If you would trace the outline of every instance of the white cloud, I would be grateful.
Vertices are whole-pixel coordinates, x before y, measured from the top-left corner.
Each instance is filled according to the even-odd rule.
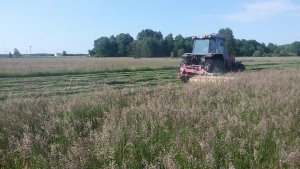
[[[278,16],[288,14],[299,15],[300,9],[300,5],[298,5],[294,4],[291,0],[270,0],[266,1],[260,1],[253,3],[244,5],[244,10],[245,11],[236,13],[228,14],[223,16],[226,20],[230,21],[251,22],[267,19]]]

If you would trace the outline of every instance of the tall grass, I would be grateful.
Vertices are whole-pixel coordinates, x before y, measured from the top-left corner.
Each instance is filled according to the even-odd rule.
[[[154,58],[143,58],[139,59],[129,58],[91,58],[83,57],[81,58],[4,58],[0,59],[0,77],[21,77],[40,76],[44,76],[55,75],[53,76],[64,75],[85,74],[89,73],[110,72],[143,70],[147,70],[159,68],[163,69],[172,67],[170,68],[179,67],[180,59]]]
[[[146,70],[161,69],[178,68],[181,58],[143,58],[137,59],[125,57],[107,58],[94,58],[82,57],[80,58],[0,58],[0,78],[9,77],[18,77],[57,76],[64,75],[87,74],[91,73],[112,72]],[[300,63],[300,57],[240,57],[236,59],[246,64],[248,70],[250,69],[255,70],[268,68],[272,68],[299,67]]]
[[[101,92],[96,93],[90,97],[79,97],[68,99],[61,97],[45,97],[21,99],[10,99],[0,102],[0,168],[300,168],[300,162],[300,115],[300,79],[299,70],[282,70],[245,73],[235,75],[239,80],[221,83],[212,83],[190,84],[179,86],[168,85],[155,88],[142,88],[115,90],[108,86]]]

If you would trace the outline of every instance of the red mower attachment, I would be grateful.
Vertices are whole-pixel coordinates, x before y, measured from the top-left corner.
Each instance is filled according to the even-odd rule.
[[[180,78],[182,81],[187,82],[189,78],[194,76],[197,75],[214,75],[208,72],[204,69],[204,65],[182,65],[179,70]]]

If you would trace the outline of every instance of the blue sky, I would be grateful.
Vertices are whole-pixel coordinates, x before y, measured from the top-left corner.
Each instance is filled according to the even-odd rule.
[[[93,41],[102,36],[116,35],[120,33],[129,33],[135,38],[139,31],[149,28],[161,32],[165,35],[172,32],[174,35],[181,34],[184,36],[190,36],[200,34],[217,32],[221,28],[228,27],[232,29],[236,38],[242,39],[254,39],[260,42],[268,43],[285,44],[300,40],[300,0],[200,0],[0,0],[0,53],[7,53],[17,47],[23,53],[29,52],[29,47],[31,44],[33,53],[44,52],[56,53],[65,50],[69,53],[87,53],[87,50],[93,48]]]

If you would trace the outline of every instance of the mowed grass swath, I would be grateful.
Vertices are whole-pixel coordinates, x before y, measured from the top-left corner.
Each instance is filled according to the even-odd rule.
[[[128,58],[104,58],[98,59],[97,58],[38,58],[10,59],[3,59],[0,63],[4,67],[0,67],[2,71],[2,77],[0,83],[0,100],[11,98],[49,96],[54,96],[73,97],[72,94],[84,94],[88,95],[94,92],[100,91],[107,85],[111,85],[114,89],[144,87],[154,87],[171,83],[175,85],[181,84],[178,78],[178,66],[181,59],[170,59],[160,58],[150,59],[144,58],[140,59]],[[248,71],[254,71],[268,69],[299,68],[300,62],[300,57],[282,57],[262,58],[245,57],[237,59],[245,62]],[[13,65],[17,66],[13,71]],[[88,69],[85,71],[82,69]]]
[[[86,94],[88,95],[94,92],[101,91],[108,85],[115,89],[139,87],[148,87],[166,84],[171,82],[175,85],[180,84],[180,81],[178,79],[178,74],[176,69],[156,69],[154,70],[145,70],[118,72],[106,72],[71,75],[70,74],[64,75],[47,76],[14,78],[2,78],[0,82],[0,100],[11,98],[37,97],[44,96],[58,96],[67,97],[68,95],[81,94]]]
[[[300,70],[298,58],[265,58],[261,59],[246,58],[245,61],[248,71],[243,73],[228,74],[238,79],[222,83],[208,83],[186,84],[178,83],[177,69],[142,71],[98,73],[35,77],[1,78],[1,93],[6,92],[0,102],[0,168],[152,168],[300,168],[300,130]],[[94,86],[93,90],[85,89],[86,84],[89,88]],[[77,93],[63,92],[69,90]],[[14,93],[9,96],[9,90]],[[120,83],[113,83],[114,79]]]

